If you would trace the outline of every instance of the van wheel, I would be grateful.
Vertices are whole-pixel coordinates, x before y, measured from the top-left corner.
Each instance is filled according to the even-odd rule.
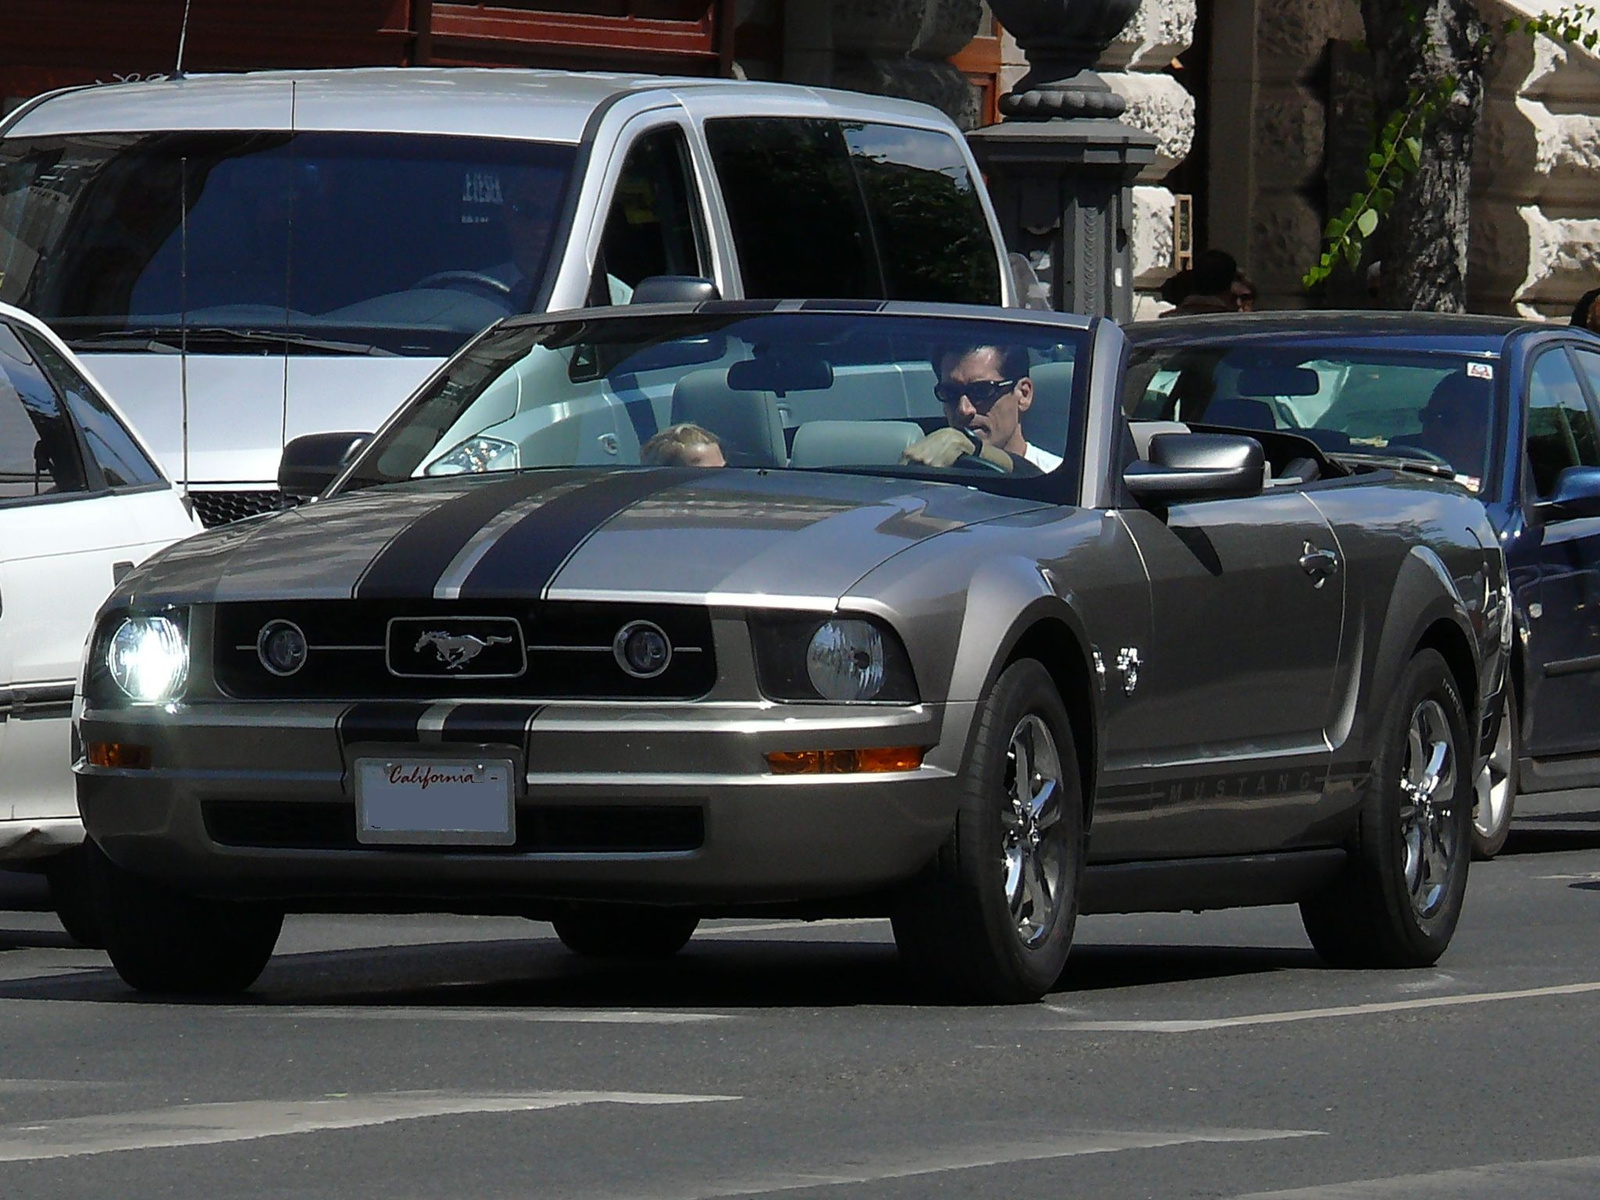
[[[283,920],[282,912],[258,905],[206,899],[172,890],[123,870],[110,861],[95,843],[88,841],[85,850],[91,893],[105,937],[105,947],[119,976],[135,990],[186,995],[220,995],[244,991],[260,976],[275,947]]]
[[[1434,964],[1449,944],[1461,912],[1471,854],[1473,788],[1469,773],[1473,745],[1456,682],[1440,654],[1427,648],[1417,653],[1402,675],[1382,727],[1381,738],[1359,814],[1358,831],[1345,874],[1325,891],[1301,905],[1303,922],[1315,949],[1332,965],[1344,967],[1419,967]]]
[[[576,907],[551,918],[557,937],[573,953],[588,957],[640,959],[663,959],[673,956],[689,942],[699,923],[699,915],[675,910],[616,905],[611,906]]]
[[[1499,734],[1489,759],[1475,783],[1472,844],[1474,860],[1491,860],[1502,850],[1509,835],[1519,782],[1518,767],[1520,748],[1517,733],[1518,712],[1513,691],[1508,680]]]
[[[1065,707],[1046,669],[1034,660],[1020,660],[1005,669],[981,709],[953,835],[932,864],[899,896],[893,914],[894,936],[901,955],[914,972],[946,991],[981,1001],[1015,1003],[1036,1001],[1056,984],[1071,948],[1084,860],[1083,800],[1074,740]]]

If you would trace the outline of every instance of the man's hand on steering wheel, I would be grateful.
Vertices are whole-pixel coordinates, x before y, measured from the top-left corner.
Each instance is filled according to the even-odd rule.
[[[1010,473],[1012,466],[1011,458],[1005,452],[989,446],[981,439],[955,428],[948,427],[934,431],[906,448],[902,455],[902,463],[944,468],[952,467],[986,469],[1001,473]]]

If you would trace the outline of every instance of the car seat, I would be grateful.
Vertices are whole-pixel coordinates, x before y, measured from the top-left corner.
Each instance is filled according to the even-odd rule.
[[[775,395],[769,391],[737,391],[728,387],[726,369],[710,368],[686,373],[674,386],[671,405],[671,424],[694,423],[712,432],[720,439],[728,466],[783,466],[787,460],[783,423]]]

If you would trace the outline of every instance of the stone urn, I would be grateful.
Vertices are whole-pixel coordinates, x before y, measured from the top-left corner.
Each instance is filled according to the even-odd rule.
[[[994,14],[1025,51],[1030,70],[1013,91],[999,101],[1001,110],[1013,118],[1041,120],[1059,117],[1117,118],[1127,105],[1092,68],[1139,8],[1140,0],[990,0]]]

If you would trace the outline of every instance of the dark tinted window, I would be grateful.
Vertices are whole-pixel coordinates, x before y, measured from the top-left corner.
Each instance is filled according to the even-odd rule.
[[[947,134],[878,124],[845,124],[844,134],[869,212],[890,299],[999,304],[1001,297],[999,272],[994,245],[979,196],[957,143]]]
[[[15,331],[55,383],[92,456],[102,471],[107,485],[113,488],[142,486],[161,482],[162,478],[154,464],[148,459],[99,394],[50,343],[26,328]]]
[[[626,298],[611,280],[619,281],[630,290],[646,277],[662,275],[709,276],[709,268],[703,258],[699,198],[689,170],[688,148],[682,130],[674,125],[645,134],[627,152],[607,217],[592,303],[623,302]]]
[[[816,119],[784,118],[738,118],[707,121],[706,134],[727,210],[747,296],[754,298],[812,297],[829,298],[884,298],[885,290],[874,252],[863,201],[852,170],[848,148],[838,122]]]
[[[1526,450],[1536,492],[1542,497],[1551,495],[1561,471],[1572,466],[1600,466],[1600,436],[1576,374],[1565,352],[1555,350],[1544,353],[1535,361],[1529,391]]]
[[[0,502],[63,492],[83,491],[86,485],[76,439],[67,420],[61,414],[55,393],[9,325],[0,321]]]
[[[575,156],[574,148],[508,140],[399,134],[201,132],[0,140],[0,299],[22,304],[50,322],[71,343],[94,333],[173,326],[185,315],[191,327],[285,331],[372,344],[401,353],[445,353],[511,308],[509,292],[524,276],[541,277]],[[514,192],[527,210],[514,248],[505,216],[507,195]]]

